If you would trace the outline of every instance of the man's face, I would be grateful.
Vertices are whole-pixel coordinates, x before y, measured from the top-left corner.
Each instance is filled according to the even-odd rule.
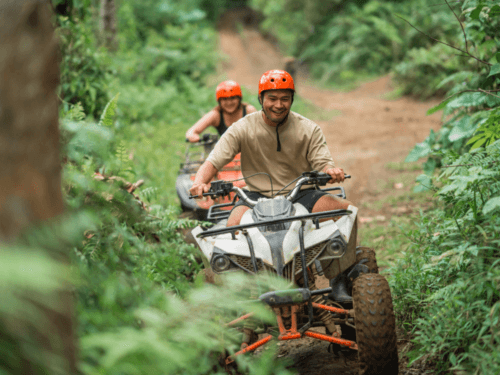
[[[290,110],[292,103],[292,90],[269,90],[264,93],[263,101],[262,105],[264,113],[268,119],[272,122],[277,124],[284,120],[288,114]]]
[[[240,104],[241,98],[237,96],[232,96],[234,97],[225,98],[221,98],[220,101],[220,105],[223,110],[227,113],[233,113],[238,109]]]

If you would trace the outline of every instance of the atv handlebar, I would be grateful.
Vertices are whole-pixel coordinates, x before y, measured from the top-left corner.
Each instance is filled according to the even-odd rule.
[[[302,178],[297,181],[296,185],[292,191],[287,195],[286,200],[293,201],[303,185],[316,185],[323,186],[327,184],[331,180],[331,176],[325,173],[321,172],[311,171],[313,172],[304,172]],[[352,177],[349,175],[344,175],[345,180]]]
[[[202,146],[209,145],[213,144],[217,142],[219,138],[218,135],[212,134],[204,134],[199,140],[198,142],[194,142],[193,145],[198,146]],[[190,141],[187,137],[185,140],[186,143],[190,143]]]
[[[203,196],[207,196],[213,199],[218,197],[229,196],[230,192],[235,192],[239,198],[253,207],[257,204],[257,201],[250,199],[247,195],[244,190],[238,187],[234,186],[232,182],[227,182],[220,180],[212,182],[209,192],[201,194]],[[331,180],[331,176],[322,172],[312,171],[310,172],[304,172],[301,178],[297,181],[296,185],[288,195],[287,193],[286,200],[293,201],[303,185],[315,185],[324,186]],[[195,196],[190,195],[189,199],[200,198],[199,194]],[[351,178],[351,175],[345,175],[344,178]]]
[[[221,194],[221,191],[215,191],[201,194],[203,195],[201,196],[207,196],[212,198],[213,199],[217,198],[217,197],[229,195],[229,192],[235,192],[238,196],[241,199],[252,206],[255,206],[257,203],[257,201],[250,199],[246,194],[244,190],[238,187],[232,186],[230,190],[229,190],[227,194]],[[201,197],[198,195],[194,196],[190,195],[188,198],[193,199]],[[215,183],[220,181],[215,181],[211,184]],[[231,184],[233,183],[228,183],[229,184],[233,185]],[[212,191],[212,186],[211,189]]]

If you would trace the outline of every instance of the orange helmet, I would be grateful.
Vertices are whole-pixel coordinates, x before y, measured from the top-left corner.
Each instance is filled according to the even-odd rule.
[[[259,82],[259,88],[258,93],[260,97],[262,92],[268,90],[283,89],[287,89],[295,91],[294,82],[292,76],[287,72],[283,70],[270,70],[263,74]]]
[[[230,80],[221,83],[217,86],[216,91],[216,100],[219,101],[219,99],[223,98],[227,98],[237,96],[242,97],[242,93],[241,88],[237,82]]]

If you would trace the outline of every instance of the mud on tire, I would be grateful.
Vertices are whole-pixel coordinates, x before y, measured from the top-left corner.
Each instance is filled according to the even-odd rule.
[[[384,277],[378,274],[364,274],[355,279],[353,290],[353,305],[355,313],[355,322],[360,370],[359,375],[398,375],[398,368],[397,338],[395,331],[395,319],[390,289],[388,283]]]
[[[369,273],[373,273],[378,274],[378,266],[377,264],[375,251],[371,248],[362,246],[358,246],[356,249],[356,263],[360,263],[365,265],[369,268]]]

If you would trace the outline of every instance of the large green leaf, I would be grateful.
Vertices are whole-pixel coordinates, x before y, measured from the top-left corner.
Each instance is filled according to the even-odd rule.
[[[103,111],[98,125],[100,126],[111,127],[113,124],[113,119],[115,112],[116,107],[119,94],[118,92],[107,104]]]
[[[480,12],[481,12],[484,6],[483,4],[480,4],[470,13],[470,17],[475,20],[479,19]]]
[[[446,106],[451,109],[455,109],[463,107],[476,107],[485,103],[487,95],[480,92],[474,92],[470,93],[464,93],[458,97],[450,101]]]
[[[474,121],[472,121],[471,116],[464,116],[454,124],[456,125],[451,129],[448,139],[452,142],[471,136],[475,130]]]
[[[498,197],[496,197],[492,198],[486,202],[483,208],[483,214],[485,214],[485,215],[496,209],[500,208],[500,196]]]
[[[407,157],[406,156],[405,162],[412,162],[416,161],[421,158],[426,156],[431,152],[431,148],[429,144],[429,143],[424,141],[424,142],[418,144],[412,149]]]
[[[495,64],[491,67],[490,72],[488,76],[490,76],[495,75],[500,73],[500,63],[496,63],[498,64]]]
[[[436,112],[445,108],[446,106],[453,98],[449,98],[449,99],[443,101],[439,104],[437,106],[433,107],[427,111],[427,115],[430,115]]]
[[[489,17],[496,16],[500,15],[500,6],[498,5],[493,5],[488,13]]]
[[[432,186],[432,178],[425,174],[422,174],[416,178],[416,182],[420,183],[419,184],[413,188],[413,192],[422,192],[430,190]]]

